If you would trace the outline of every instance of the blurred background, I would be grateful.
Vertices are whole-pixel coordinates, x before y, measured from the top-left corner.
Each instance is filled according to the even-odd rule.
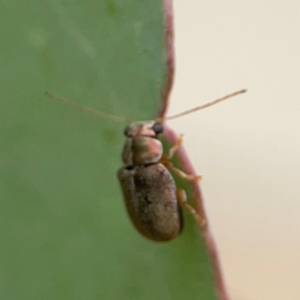
[[[173,121],[168,124],[178,133],[183,133],[185,137],[185,146],[198,172],[203,175],[202,186],[206,200],[205,204],[214,236],[218,245],[224,273],[232,299],[237,300],[300,300],[300,278],[299,274],[300,258],[300,136],[299,132],[300,126],[300,40],[299,36],[300,20],[300,1],[191,1],[174,1],[176,65],[175,81],[170,104],[169,115],[201,104],[242,88],[248,88],[248,93],[211,108]]]

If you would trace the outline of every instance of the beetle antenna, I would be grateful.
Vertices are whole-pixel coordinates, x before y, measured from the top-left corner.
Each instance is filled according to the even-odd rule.
[[[158,118],[157,121],[171,120],[179,117],[184,116],[191,113],[196,111],[201,110],[214,105],[218,103],[233,97],[246,92],[247,91],[246,89],[242,89],[242,90],[237,91],[220,98],[197,107],[191,109],[174,115],[161,118]]]
[[[55,95],[47,91],[45,92],[45,96],[52,100],[53,100],[66,104],[71,107],[84,112],[98,116],[102,117],[103,118],[113,120],[119,122],[128,122],[130,123],[132,121],[125,119],[125,118],[109,114],[96,109],[90,108],[86,106],[79,104],[68,99],[60,96]]]

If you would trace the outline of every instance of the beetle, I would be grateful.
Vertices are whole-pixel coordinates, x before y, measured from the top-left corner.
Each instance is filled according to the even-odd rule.
[[[130,120],[124,131],[125,141],[122,153],[122,160],[124,165],[118,170],[117,174],[126,207],[129,216],[134,226],[140,234],[153,241],[159,242],[170,241],[179,235],[183,228],[183,216],[181,207],[185,207],[192,215],[201,228],[205,227],[206,222],[204,217],[198,214],[196,210],[187,201],[185,191],[178,188],[172,175],[172,172],[189,181],[194,182],[198,182],[201,177],[196,175],[187,174],[181,170],[174,167],[170,161],[182,144],[182,136],[179,136],[176,142],[169,150],[168,155],[164,154],[162,143],[159,139],[160,134],[163,134],[164,129],[163,124],[165,120],[171,120],[208,107],[232,97],[245,92],[247,90],[240,90],[208,103],[169,117],[159,118],[155,120],[134,122]],[[118,121],[127,121],[125,118],[112,115],[80,105],[67,99],[45,92],[46,96],[54,100],[60,101],[80,110],[106,118]]]
[[[144,236],[154,241],[168,241],[173,239],[182,231],[183,225],[183,218],[180,203],[185,206],[195,215],[198,222],[202,227],[205,221],[199,216],[194,209],[185,202],[185,195],[183,191],[177,188],[174,180],[169,170],[172,169],[187,179],[198,181],[200,177],[188,175],[175,168],[168,162],[172,157],[180,146],[182,140],[181,136],[177,142],[170,150],[166,160],[164,160],[162,143],[158,138],[163,132],[163,125],[156,121],[144,121],[142,122],[134,122],[126,127],[124,133],[126,138],[122,154],[122,158],[124,165],[118,171],[118,177],[125,202],[128,214],[135,228]]]

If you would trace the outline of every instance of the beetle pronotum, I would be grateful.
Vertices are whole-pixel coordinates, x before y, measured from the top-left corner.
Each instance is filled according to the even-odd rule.
[[[177,187],[171,172],[175,173],[186,180],[197,182],[201,177],[188,174],[174,167],[170,162],[170,160],[179,148],[182,142],[182,137],[180,136],[175,144],[169,151],[167,155],[163,153],[163,147],[161,142],[158,138],[159,134],[163,133],[163,122],[166,120],[171,120],[208,107],[232,97],[245,92],[247,90],[240,90],[208,103],[169,117],[158,118],[155,120],[138,122],[105,113],[98,110],[83,106],[64,98],[46,92],[45,95],[50,98],[67,104],[77,109],[108,119],[129,123],[124,132],[126,138],[122,154],[122,160],[124,164],[118,171],[118,177],[126,207],[129,216],[134,226],[142,235],[151,240],[156,241],[168,241],[173,239],[182,231],[183,225],[183,218],[181,208],[182,205],[191,213],[198,224],[202,227],[205,225],[205,219],[197,213],[193,206],[187,203],[185,192]]]

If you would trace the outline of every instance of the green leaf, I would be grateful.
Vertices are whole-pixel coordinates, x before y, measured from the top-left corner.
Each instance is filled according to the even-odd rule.
[[[155,118],[162,105],[161,98],[169,81],[167,65],[165,21],[162,1],[121,0],[75,1],[58,0],[40,1],[3,0],[0,5],[0,95],[1,99],[0,122],[0,235],[1,239],[0,256],[0,299],[65,299],[98,299],[173,299],[217,299],[214,279],[206,245],[200,235],[195,223],[188,215],[185,229],[180,237],[169,243],[159,244],[146,240],[135,231],[127,217],[116,177],[116,171],[121,165],[120,155],[124,139],[122,134],[124,124],[95,117],[51,101],[43,96],[45,89],[84,105],[130,119],[139,120]]]

